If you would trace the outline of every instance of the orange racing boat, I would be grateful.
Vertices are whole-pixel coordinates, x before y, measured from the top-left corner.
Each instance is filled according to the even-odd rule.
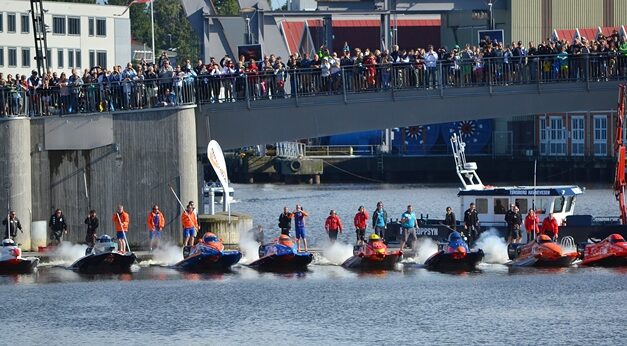
[[[627,265],[627,241],[619,234],[612,234],[600,242],[586,245],[584,251],[583,256],[582,265],[597,266],[622,266]]]
[[[576,250],[571,252],[565,252],[560,244],[555,243],[549,236],[543,234],[533,241],[527,244],[510,244],[508,247],[508,254],[511,260],[510,264],[514,266],[554,267],[569,267],[578,257],[578,253]]]

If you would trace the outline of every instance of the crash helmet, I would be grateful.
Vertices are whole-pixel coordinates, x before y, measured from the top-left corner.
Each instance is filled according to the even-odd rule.
[[[217,242],[218,240],[217,236],[214,234],[210,232],[206,232],[203,236],[203,241],[204,243]]]
[[[371,234],[369,238],[370,241],[373,241],[380,240],[380,236],[376,234]]]

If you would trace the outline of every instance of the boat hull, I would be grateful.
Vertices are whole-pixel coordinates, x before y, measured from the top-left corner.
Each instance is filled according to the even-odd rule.
[[[306,271],[308,265],[313,261],[313,254],[306,252],[300,252],[293,254],[273,254],[264,256],[253,262],[249,266],[261,271],[278,272],[283,272]]]
[[[18,258],[2,261],[0,261],[0,274],[28,274],[33,273],[39,263],[39,258]]]
[[[470,252],[461,257],[456,253],[447,253],[443,251],[440,251],[428,258],[425,263],[425,267],[430,270],[445,272],[474,271],[478,263],[484,258],[484,252],[480,248],[478,251]]]
[[[606,255],[608,256],[597,256],[588,258],[584,258],[581,263],[581,265],[592,266],[608,267],[612,267],[627,266],[627,256],[622,256],[611,254]]]
[[[230,271],[232,266],[240,261],[242,254],[238,251],[226,251],[216,254],[209,254],[201,253],[193,254],[179,262],[175,265],[176,269],[183,271],[197,273],[226,272]]]
[[[115,274],[122,273],[130,273],[132,264],[136,262],[136,256],[134,253],[126,254],[122,254],[115,252],[109,252],[111,253],[91,254],[86,256],[76,261],[70,268],[77,272],[85,274],[107,274],[111,273]]]
[[[348,269],[358,270],[362,270],[366,271],[371,270],[395,270],[396,264],[400,262],[402,258],[402,253],[391,253],[382,258],[374,256],[362,256],[354,255],[345,261],[341,266]]]
[[[577,259],[577,253],[573,253],[571,254],[566,254],[556,258],[544,258],[533,256],[516,258],[516,259],[512,261],[511,265],[521,267],[567,267],[571,266],[573,262]]]

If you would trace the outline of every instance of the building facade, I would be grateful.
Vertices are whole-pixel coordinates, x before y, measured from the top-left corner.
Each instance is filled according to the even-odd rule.
[[[47,66],[54,71],[70,73],[72,68],[85,69],[97,65],[109,67],[115,64],[125,64],[131,60],[131,46],[130,23],[128,12],[123,14],[125,7],[117,6],[56,2],[44,2],[44,20],[47,32]],[[0,72],[15,74],[28,74],[37,67],[35,56],[35,48],[32,19],[30,11],[30,0],[4,0],[0,9]]]

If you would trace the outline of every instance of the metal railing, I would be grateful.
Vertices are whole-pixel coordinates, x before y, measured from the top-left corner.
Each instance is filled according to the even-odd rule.
[[[294,142],[277,142],[276,145],[276,156],[280,157],[289,158],[296,158],[304,156],[306,152],[306,146],[304,143]]]
[[[305,149],[306,156],[375,156],[380,150],[380,145],[307,145]]]
[[[507,87],[512,85],[562,83],[598,83],[607,81],[627,80],[627,56],[611,52],[606,54],[564,55],[551,55],[518,57],[441,60],[434,66],[429,67],[421,60],[410,63],[363,64],[359,63],[330,70],[315,68],[302,69],[298,68],[258,72],[246,72],[222,75],[206,75],[178,77],[163,79],[138,79],[131,81],[106,81],[102,83],[60,83],[50,88],[42,87],[31,89],[18,85],[0,86],[0,116],[32,116],[121,111],[179,105],[242,102],[250,103],[272,100],[291,98],[298,104],[299,99],[329,95],[343,95],[345,102],[350,94],[378,92],[394,92],[398,90],[439,90],[440,95],[449,88],[494,87]]]

